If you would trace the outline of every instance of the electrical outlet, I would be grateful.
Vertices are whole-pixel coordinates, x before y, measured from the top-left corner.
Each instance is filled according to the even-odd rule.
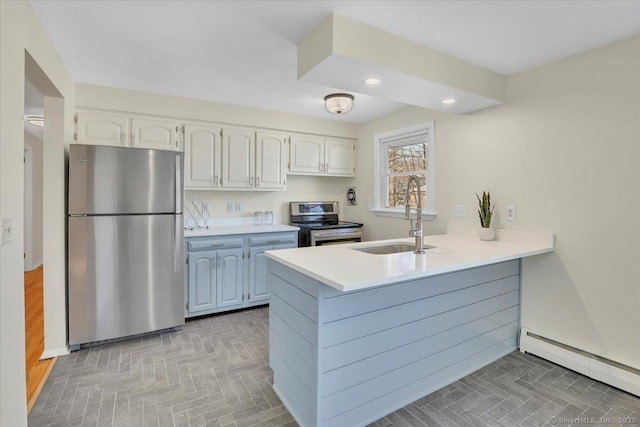
[[[13,234],[13,222],[11,217],[6,217],[2,218],[2,245],[6,245],[12,242]]]
[[[242,202],[235,202],[235,211],[238,212],[242,212]]]
[[[369,212],[372,212],[373,210],[373,204],[372,202],[368,202],[367,204],[367,208]]]
[[[455,208],[455,216],[458,218],[466,218],[467,216],[466,206],[464,205],[457,205]]]
[[[234,202],[227,202],[227,212],[234,212]]]
[[[505,220],[508,221],[515,221],[516,219],[516,207],[512,205],[505,207],[506,212],[505,216]]]

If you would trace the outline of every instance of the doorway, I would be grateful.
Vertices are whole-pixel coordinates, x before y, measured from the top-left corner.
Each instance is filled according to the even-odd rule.
[[[29,80],[25,80],[24,159],[24,262],[25,340],[25,362],[27,393],[27,407],[30,411],[54,363],[53,359],[41,360],[45,348],[44,301],[43,231],[43,191],[44,113],[44,97]]]

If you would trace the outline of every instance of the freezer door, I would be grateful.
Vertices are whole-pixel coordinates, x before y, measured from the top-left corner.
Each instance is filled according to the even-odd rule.
[[[182,215],[158,215],[146,216],[123,216],[69,217],[69,344],[73,345],[127,336],[172,327],[184,324],[184,260]]]
[[[148,149],[71,144],[70,148],[69,169],[69,215],[174,213],[182,213],[183,169],[183,153]]]

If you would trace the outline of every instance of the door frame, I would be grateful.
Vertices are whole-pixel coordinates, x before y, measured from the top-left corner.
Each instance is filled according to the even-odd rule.
[[[33,268],[33,174],[32,151],[32,147],[24,146],[24,189],[23,193],[24,195],[24,243],[24,271],[31,271]]]

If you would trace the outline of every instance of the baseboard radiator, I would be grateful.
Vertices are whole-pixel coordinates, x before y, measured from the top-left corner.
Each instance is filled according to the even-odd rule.
[[[535,355],[594,379],[626,391],[640,397],[640,370],[558,342],[533,333],[526,328],[522,328],[520,339],[520,351]]]

